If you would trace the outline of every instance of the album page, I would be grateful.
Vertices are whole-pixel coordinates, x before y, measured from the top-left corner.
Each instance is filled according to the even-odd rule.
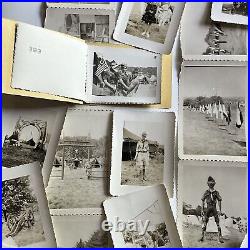
[[[144,104],[157,104],[161,103],[161,82],[162,66],[161,64],[162,60],[160,55],[132,48],[122,47],[110,47],[89,45],[87,68],[87,86],[86,90],[88,102],[93,103],[103,103]]]
[[[40,164],[35,162],[12,168],[2,168],[2,213],[3,217],[2,224],[2,248],[15,248],[19,247],[26,248],[56,248],[56,243],[51,218],[50,216],[42,178]]]
[[[33,91],[41,93],[46,93],[75,99],[83,101],[85,94],[86,68],[87,46],[83,41],[74,38],[70,36],[66,37],[62,34],[38,27],[22,23],[18,23],[16,26],[16,36],[13,68],[12,77],[12,88],[21,89]]]

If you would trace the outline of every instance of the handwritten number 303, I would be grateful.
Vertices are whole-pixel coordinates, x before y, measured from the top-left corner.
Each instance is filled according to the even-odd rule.
[[[41,49],[35,47],[31,47],[30,45],[29,50],[30,52],[38,54],[41,54],[42,50],[41,52]]]

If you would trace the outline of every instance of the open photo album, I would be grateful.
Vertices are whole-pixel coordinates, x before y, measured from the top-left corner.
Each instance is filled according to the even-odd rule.
[[[16,24],[16,36],[11,86],[16,89],[20,89],[49,94],[65,97],[88,103],[111,103],[144,104],[159,104],[161,101],[161,56],[148,52],[126,47],[111,47],[88,45],[82,40],[71,37],[67,37],[63,34],[21,23]]]
[[[248,243],[248,95],[248,3],[244,2],[47,2],[40,5],[48,8],[44,10],[44,28],[2,18],[2,240],[2,248],[245,248]]]

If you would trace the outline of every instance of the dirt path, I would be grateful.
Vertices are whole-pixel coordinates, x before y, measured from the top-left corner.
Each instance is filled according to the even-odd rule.
[[[202,229],[201,231],[201,226],[193,225],[191,225],[186,223],[183,227],[183,246],[186,247],[193,247],[198,248],[196,247],[203,248],[239,248],[244,238],[244,233],[240,233],[238,230],[231,228],[227,228],[230,232],[230,236],[225,237],[224,242],[225,243],[219,243],[218,240],[217,234],[210,234],[208,233],[203,242],[199,242],[200,237],[201,239],[201,235]]]
[[[83,168],[74,169],[70,170],[69,167],[65,167],[65,177],[62,181],[60,177],[55,178],[55,177],[50,178],[49,184],[46,190],[47,197],[49,202],[50,209],[69,208],[77,208],[100,207],[103,201],[108,197],[108,178],[95,178],[88,180],[85,169]],[[54,168],[52,172],[52,176],[58,176],[58,172],[55,173],[56,169]]]

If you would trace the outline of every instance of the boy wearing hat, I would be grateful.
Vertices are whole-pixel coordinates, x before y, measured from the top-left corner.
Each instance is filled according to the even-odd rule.
[[[210,189],[206,190],[202,197],[202,209],[201,214],[203,219],[202,236],[200,240],[200,241],[204,241],[204,237],[206,230],[207,224],[209,220],[209,218],[213,216],[215,219],[216,224],[218,229],[218,239],[220,243],[224,243],[222,237],[219,216],[221,213],[221,203],[222,199],[218,191],[214,189],[214,187],[216,183],[213,177],[209,176],[208,179],[207,184],[209,188]],[[219,211],[217,211],[217,203],[218,201]],[[207,205],[206,209],[205,207],[205,202]]]
[[[139,169],[139,173],[142,181],[146,181],[146,168],[148,167],[149,163],[149,144],[147,138],[147,134],[148,133],[144,132],[142,134],[142,139],[137,142],[136,152],[135,159],[136,163],[136,167]]]

